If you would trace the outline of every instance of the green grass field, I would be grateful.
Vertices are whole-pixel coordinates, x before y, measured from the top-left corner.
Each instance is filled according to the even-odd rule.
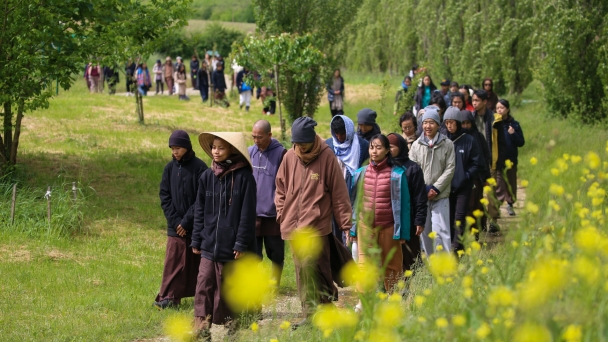
[[[8,225],[0,229],[0,270],[3,280],[0,284],[0,341],[39,341],[128,341],[162,336],[162,322],[173,310],[158,312],[151,305],[160,285],[166,236],[165,221],[159,204],[158,187],[163,167],[171,158],[167,140],[172,130],[183,129],[190,133],[197,155],[209,163],[197,142],[197,134],[204,131],[249,131],[256,119],[267,118],[273,126],[273,135],[279,136],[278,116],[262,116],[259,101],[255,101],[249,113],[238,110],[238,101],[232,100],[230,109],[210,108],[194,96],[190,102],[178,101],[176,96],[148,97],[144,99],[145,124],[138,124],[133,97],[89,94],[80,78],[72,89],[52,100],[49,109],[28,113],[24,119],[18,169],[19,179],[43,193],[47,185],[56,183],[59,178],[69,182],[80,180],[87,198],[83,232],[69,237],[59,238],[42,235],[34,237],[14,231]],[[522,98],[533,101],[512,110],[522,125],[526,136],[526,145],[520,152],[520,179],[529,180],[528,198],[536,203],[545,203],[549,198],[546,189],[547,172],[556,157],[564,153],[584,155],[588,149],[603,151],[608,137],[603,129],[592,127],[583,127],[548,117],[538,94],[538,85],[534,83]],[[393,77],[389,92],[382,98],[381,76],[351,75],[346,71],[346,114],[354,119],[358,110],[364,107],[388,109],[379,115],[379,123],[386,134],[398,125],[392,113],[392,100],[400,79]],[[316,115],[319,134],[328,138],[330,117],[327,102],[323,101]],[[280,293],[293,295],[295,291],[293,264],[288,258]],[[429,273],[421,272],[412,286],[410,298],[433,286]],[[283,340],[321,339],[322,333],[307,330],[281,334]],[[421,311],[431,317],[435,311],[431,303],[444,302],[458,295],[455,291],[444,296],[429,296],[429,307]],[[497,264],[504,265],[511,250],[500,247],[488,252]],[[414,329],[416,317],[409,315],[413,334],[428,335],[423,329],[434,329],[423,325]],[[532,168],[527,161],[534,155],[542,167]],[[179,310],[191,315],[192,299]],[[274,337],[273,332],[255,337],[259,341]],[[444,340],[445,335],[435,334],[431,340]],[[241,340],[250,341],[253,337],[244,332]],[[572,183],[578,182],[578,176],[565,180]]]
[[[209,24],[216,22],[222,25],[227,28],[236,30],[247,34],[255,32],[256,26],[254,23],[235,22],[225,21],[218,21],[195,19],[190,19],[184,29],[187,34],[198,33],[202,32]]]

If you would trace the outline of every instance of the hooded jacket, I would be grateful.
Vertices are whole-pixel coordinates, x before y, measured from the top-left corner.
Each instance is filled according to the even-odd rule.
[[[451,182],[451,193],[459,193],[460,191],[472,189],[475,177],[478,177],[480,171],[484,169],[484,160],[475,138],[459,129],[455,134],[448,133],[448,136],[452,141],[454,145],[455,159],[456,163],[454,175]]]
[[[358,124],[367,124],[372,126],[371,130],[365,133],[358,129],[357,130],[357,135],[362,138],[368,142],[374,136],[381,133],[380,128],[376,122],[377,113],[370,109],[365,108],[360,111],[357,115],[357,120]]]
[[[201,175],[208,167],[202,160],[196,157],[192,150],[191,155],[185,155],[181,161],[174,159],[165,166],[160,185],[160,192],[159,194],[162,208],[167,221],[167,236],[179,237],[176,230],[181,223],[182,228],[186,230],[188,236],[192,235],[194,219],[194,206],[199,183],[199,179]]]
[[[431,148],[425,138],[424,134],[413,143],[409,153],[410,159],[420,165],[423,171],[425,183],[428,188],[432,188],[439,193],[435,199],[436,200],[449,197],[451,186],[451,181],[454,175],[455,169],[455,159],[453,143],[445,136],[438,132],[437,142]]]
[[[217,262],[225,262],[234,261],[234,251],[255,251],[256,194],[256,184],[251,169],[247,166],[226,173],[220,179],[216,176],[211,168],[206,170],[200,177],[194,213],[194,226],[191,246],[201,250],[201,257]]]
[[[510,160],[514,165],[518,165],[518,148],[523,147],[525,143],[524,135],[520,125],[513,117],[509,115],[507,119],[503,121],[503,125],[505,140],[506,149],[505,158]],[[509,127],[513,127],[516,133],[510,134],[508,133]]]
[[[486,111],[483,117],[484,127],[482,128],[478,127],[478,130],[485,129],[485,137],[489,152],[489,157],[484,161],[490,165],[495,164],[495,169],[502,170],[504,167],[506,147],[504,131],[502,122],[495,120],[495,116],[493,112],[486,108]],[[497,139],[494,142],[493,135],[493,129],[497,130],[495,135]],[[477,117],[477,111],[473,112],[474,117]],[[497,149],[497,155],[492,151]]]
[[[284,155],[287,151],[277,139],[272,138],[270,144],[264,151],[260,151],[256,145],[250,146],[248,149],[251,161],[254,166],[253,175],[256,181],[257,189],[257,196],[256,215],[260,217],[276,217],[276,208],[274,200],[276,189],[276,176]]]
[[[295,152],[295,146],[287,151],[277,173],[275,202],[277,213],[277,221],[281,227],[281,235],[284,240],[290,240],[292,232],[298,228],[309,226],[316,230],[319,236],[324,236],[332,233],[331,219],[333,215],[341,230],[347,230],[351,228],[351,205],[346,184],[336,158],[334,154],[324,141],[317,134],[315,143],[320,145],[320,151],[317,157],[305,165]]]
[[[212,74],[211,80],[215,91],[224,92],[227,88],[226,84],[223,70],[214,70]]]
[[[471,111],[467,111],[465,120],[470,121],[472,126],[471,129],[462,129],[463,133],[469,134],[474,138],[477,143],[480,152],[479,157],[481,163],[483,167],[478,171],[478,176],[479,180],[483,183],[492,176],[489,167],[489,162],[486,161],[491,159],[491,158],[487,143],[483,135],[479,131],[475,122],[475,118]]]

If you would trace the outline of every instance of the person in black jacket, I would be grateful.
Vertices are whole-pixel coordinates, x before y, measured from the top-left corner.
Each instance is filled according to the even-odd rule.
[[[191,61],[190,62],[190,69],[192,86],[194,90],[198,90],[199,89],[197,76],[198,76],[199,65],[199,61],[195,54],[194,56],[193,54]]]
[[[456,164],[455,172],[451,182],[450,205],[450,227],[452,246],[455,252],[463,249],[462,238],[464,234],[463,224],[464,226],[469,203],[470,197],[474,182],[477,177],[479,172],[484,168],[484,161],[476,139],[472,136],[463,132],[461,124],[464,118],[457,107],[449,107],[444,116],[444,121],[448,138],[453,141]]]
[[[502,99],[497,102],[496,106],[497,114],[501,114],[503,121],[503,126],[506,145],[506,159],[510,160],[512,164],[511,168],[506,169],[506,180],[501,173],[497,175],[497,200],[507,202],[507,211],[510,216],[514,216],[513,204],[516,200],[517,186],[517,175],[518,153],[518,148],[523,147],[525,143],[524,135],[520,125],[511,115],[509,101]]]
[[[197,74],[197,79],[199,90],[202,100],[202,102],[206,102],[208,100],[209,94],[209,77],[207,69],[208,67],[207,63],[203,59],[202,66],[198,71]]]
[[[488,93],[483,90],[478,90],[474,92],[472,101],[475,109],[473,113],[475,117],[475,121],[479,131],[485,137],[490,154],[490,158],[484,161],[489,164],[493,179],[496,179],[498,173],[502,173],[505,165],[506,155],[506,144],[502,119],[502,115],[496,115],[487,107]],[[498,204],[494,199],[497,195],[493,193],[488,195],[488,199],[490,203],[488,206],[488,213],[490,220],[489,232],[498,232],[500,228],[496,221],[500,215]],[[499,153],[493,153],[494,149]],[[482,229],[486,228],[484,223]],[[496,135],[496,139],[493,139],[494,135]]]
[[[165,166],[160,187],[160,194],[161,206],[167,221],[167,231],[168,239],[161,287],[153,305],[160,309],[180,304],[181,298],[192,297],[195,291],[200,257],[192,252],[190,248],[194,217],[194,206],[199,178],[207,166],[203,161],[196,157],[187,132],[180,130],[175,130],[169,138],[169,146],[172,150],[173,160]]]
[[[191,246],[194,253],[201,255],[194,305],[195,327],[203,337],[210,337],[209,329],[212,323],[234,326],[230,321],[238,317],[239,313],[232,313],[228,307],[221,291],[223,283],[223,273],[225,265],[243,256],[246,251],[256,252],[255,230],[257,197],[256,183],[253,173],[245,138],[242,133],[200,133],[199,140],[202,148],[213,160],[212,167],[201,174],[194,212],[194,227]]]
[[[119,80],[119,73],[117,68],[113,68],[106,65],[103,69],[104,74],[104,78],[108,84],[109,92],[110,96],[116,93],[116,85],[118,84]]]
[[[428,200],[424,176],[423,172],[419,165],[409,159],[409,151],[407,142],[400,134],[392,133],[386,137],[389,139],[391,154],[393,156],[395,164],[405,168],[405,173],[408,184],[409,193],[410,193],[411,232],[410,239],[402,245],[403,259],[403,267],[404,271],[413,270],[414,266],[420,257],[421,253],[420,235],[424,229],[426,221]],[[412,227],[416,227],[415,231]]]
[[[216,66],[216,70],[212,74],[212,83],[214,87],[215,94],[214,95],[216,100],[217,100],[226,107],[229,107],[229,102],[227,101],[225,92],[227,88],[223,68],[223,63],[218,62]]]

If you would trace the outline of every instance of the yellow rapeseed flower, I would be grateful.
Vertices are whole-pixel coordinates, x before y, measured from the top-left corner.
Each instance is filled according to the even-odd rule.
[[[572,164],[576,164],[580,162],[581,160],[582,162],[582,157],[577,155],[572,155],[570,159],[570,160]]]
[[[563,159],[562,158],[558,158],[556,162],[558,169],[562,172],[568,170],[568,166],[567,162]]]
[[[402,320],[404,316],[404,311],[398,302],[388,301],[390,302],[383,302],[378,305],[374,314],[377,326],[382,327],[390,328],[394,328],[400,325]]]
[[[448,327],[449,324],[447,319],[442,317],[436,319],[435,323],[438,328],[444,328]]]
[[[556,177],[559,176],[560,171],[558,171],[560,170],[556,168],[552,168],[550,171],[552,175]]]
[[[591,254],[597,253],[602,247],[602,241],[605,239],[596,227],[591,226],[587,226],[576,231],[574,238],[575,245],[584,252]]]
[[[185,342],[194,340],[194,336],[192,323],[192,319],[190,316],[183,314],[175,314],[170,316],[165,320],[164,325],[164,331],[167,336],[173,341],[178,342]]]
[[[525,188],[526,187],[528,187],[529,183],[527,180],[521,180],[520,185],[521,183],[521,186]]]
[[[536,157],[532,157],[530,160],[530,162],[532,165],[536,165],[538,161]]]
[[[275,338],[271,339],[270,338],[269,342],[279,342],[279,340]]]
[[[598,280],[600,276],[600,266],[596,260],[583,256],[577,256],[574,260],[572,264],[573,273],[585,280],[590,285],[596,285]]]
[[[482,198],[481,200],[480,198],[480,203],[485,206],[488,206],[489,204],[489,200],[486,198]]]
[[[375,264],[366,261],[363,265],[357,265],[354,261],[350,261],[341,269],[341,276],[347,285],[356,285],[361,291],[368,292],[376,289],[377,283],[379,276],[379,271]]]
[[[488,268],[484,266],[485,267],[482,267],[481,272],[482,274],[486,274],[490,271],[489,270]]]
[[[488,298],[488,304],[495,307],[502,306],[504,307],[509,306],[514,303],[515,295],[511,290],[504,286],[501,286],[494,289],[490,294]]]
[[[475,333],[476,337],[480,339],[484,339],[491,333],[491,329],[489,325],[485,322],[481,324],[481,325],[476,331]]]
[[[388,294],[384,292],[377,292],[376,295],[380,300],[386,300],[384,299],[388,298]]]
[[[446,277],[451,275],[455,273],[457,268],[457,262],[451,253],[433,253],[429,258],[429,269],[431,273],[436,279]]]
[[[593,198],[592,201],[592,205],[595,206],[599,206],[604,202],[604,198]]]
[[[477,251],[479,251],[481,249],[481,245],[476,241],[472,241],[471,244],[471,246],[472,250]]]
[[[435,239],[437,234],[435,233],[437,232],[432,231],[434,232],[429,233],[428,236],[430,239]]]
[[[483,193],[486,195],[491,194],[493,190],[492,187],[488,186],[484,186],[483,189]]]
[[[514,335],[513,342],[552,342],[552,337],[550,331],[546,327],[536,324],[530,323],[526,323],[517,329]]]
[[[464,276],[462,281],[462,285],[464,288],[468,288],[472,286],[473,282],[473,278],[469,276]]]
[[[520,244],[516,241],[512,241],[511,244],[513,248],[517,248],[519,245]]]
[[[482,217],[484,214],[484,212],[478,209],[477,208],[474,212],[473,210],[473,216],[477,217],[478,218]]]
[[[392,302],[396,302],[398,303],[402,301],[402,295],[396,292],[395,292],[388,297],[388,301]]]
[[[407,270],[404,272],[404,276],[407,277],[411,277],[413,273],[411,270]]]
[[[423,324],[427,322],[425,321],[427,321],[425,317],[420,316],[420,317],[417,318],[417,320],[418,322]]]
[[[508,170],[512,168],[513,166],[513,162],[511,160],[507,159],[506,161],[505,159],[505,169]]]
[[[270,299],[268,295],[272,290],[270,274],[266,268],[260,267],[261,264],[258,256],[247,255],[227,265],[224,272],[225,280],[222,287],[222,292],[225,293],[225,299],[227,303],[234,312],[241,312],[250,309],[255,309],[259,308]]]
[[[580,326],[578,325],[572,324],[567,327],[566,328],[562,334],[562,338],[567,342],[578,342],[582,341],[582,331]]]
[[[259,325],[255,322],[250,325],[250,329],[255,333],[257,333],[259,330]]]
[[[553,210],[557,212],[558,211],[560,211],[561,207],[559,205],[555,200],[550,200],[548,204],[549,204],[549,205]]]
[[[552,299],[559,295],[569,279],[567,264],[558,258],[552,257],[545,257],[536,261],[528,273],[528,278],[520,289],[520,294],[519,303],[525,309],[531,309],[539,307],[543,305],[550,299]]]
[[[322,242],[320,238],[315,230],[309,227],[304,227],[296,229],[292,234],[291,237],[291,246],[296,257],[302,260],[307,258],[316,259],[321,251],[322,246]]]
[[[390,329],[391,330],[385,329],[373,329],[370,333],[368,340],[368,341],[381,342],[390,342],[399,341],[400,337],[394,330]]]
[[[286,330],[290,328],[291,324],[289,321],[284,321],[280,324],[279,328],[282,330]]]
[[[598,154],[592,151],[591,151],[587,153],[585,157],[585,161],[590,169],[595,169],[599,168],[601,164],[601,160]]]
[[[539,211],[539,206],[528,200],[525,206],[525,207],[527,211],[533,214],[537,214]]]
[[[355,341],[363,341],[365,338],[365,331],[361,330],[358,330],[355,335],[354,338]]]
[[[559,197],[563,195],[565,191],[564,187],[560,185],[553,183],[551,183],[549,188],[549,192],[554,195]]]
[[[322,304],[318,306],[316,313],[313,315],[312,324],[323,332],[330,331],[330,333],[335,329],[350,328],[355,327],[359,319],[358,315],[352,310],[343,308],[338,308],[333,304]]]
[[[466,226],[469,227],[473,225],[474,223],[475,225],[476,220],[474,218],[470,216],[466,216],[465,220],[466,222]]]
[[[466,324],[466,318],[462,315],[456,315],[452,317],[452,323],[453,325],[458,327],[463,326]]]
[[[565,152],[562,156],[563,159],[566,160],[566,161],[570,159],[570,155],[566,153]]]
[[[414,299],[414,301],[417,307],[422,307],[426,299],[424,296],[416,295]]]
[[[470,288],[466,288],[463,293],[464,297],[468,299],[470,299],[471,298],[473,294],[473,290]]]

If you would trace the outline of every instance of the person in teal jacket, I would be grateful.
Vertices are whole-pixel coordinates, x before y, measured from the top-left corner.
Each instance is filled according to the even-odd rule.
[[[351,196],[352,203],[354,203],[353,218],[354,223],[349,235],[351,241],[357,241],[359,246],[358,259],[359,264],[363,264],[376,256],[371,253],[375,247],[380,249],[379,260],[374,260],[381,265],[387,265],[384,274],[384,287],[387,292],[391,292],[403,273],[403,256],[401,244],[410,239],[411,222],[410,217],[410,198],[407,180],[404,176],[406,170],[405,167],[395,165],[390,152],[389,138],[379,133],[370,139],[370,164],[359,169],[353,174],[353,182],[354,186]],[[394,250],[392,257],[389,261],[387,256]]]

